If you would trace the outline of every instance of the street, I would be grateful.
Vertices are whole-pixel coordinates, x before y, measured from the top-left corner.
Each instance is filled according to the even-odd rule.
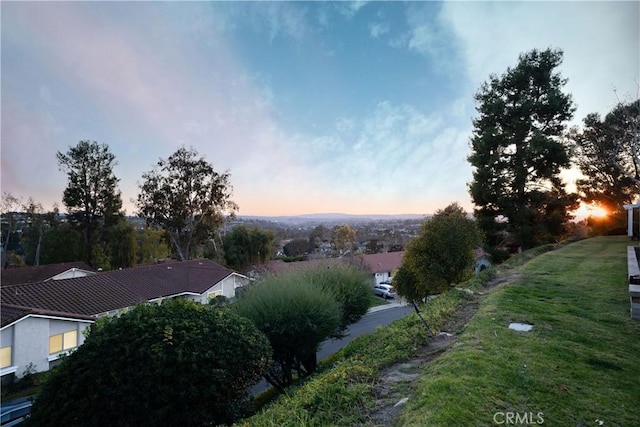
[[[373,312],[366,315],[358,322],[352,325],[347,329],[345,338],[338,340],[327,340],[322,343],[318,352],[318,361],[320,361],[344,347],[356,338],[362,335],[375,331],[378,326],[385,326],[400,318],[404,317],[414,311],[412,306],[398,306]]]
[[[399,305],[392,303],[389,308],[382,306],[377,307],[371,312],[367,314],[358,322],[350,326],[345,333],[345,337],[338,340],[333,339],[327,340],[320,344],[320,348],[317,354],[318,362],[343,348],[357,337],[369,333],[374,332],[378,326],[385,326],[398,319],[406,316],[414,311],[412,307],[408,305]],[[256,395],[266,390],[270,386],[263,378],[258,384],[251,389],[252,394]]]

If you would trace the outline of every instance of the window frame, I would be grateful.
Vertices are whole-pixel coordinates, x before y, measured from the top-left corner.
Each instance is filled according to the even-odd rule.
[[[0,369],[5,370],[3,369],[9,368],[14,365],[13,364],[13,347],[11,346],[8,346],[4,347],[0,347]],[[7,356],[7,351],[8,353],[8,364],[3,363],[3,362]]]
[[[54,356],[67,351],[73,350],[79,346],[78,341],[78,329],[73,330],[49,336],[49,356]],[[59,340],[59,345],[57,341],[55,347],[52,347],[52,340]]]

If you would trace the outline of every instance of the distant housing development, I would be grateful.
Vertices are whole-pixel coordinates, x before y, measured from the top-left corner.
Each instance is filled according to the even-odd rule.
[[[20,379],[25,373],[46,371],[58,363],[61,356],[81,345],[84,341],[83,332],[99,317],[116,315],[139,303],[158,303],[167,298],[184,298],[203,303],[217,296],[234,297],[237,288],[245,285],[250,281],[247,277],[209,260],[202,259],[179,262],[175,261],[160,262],[128,269],[104,272],[97,272],[83,264],[63,264],[1,270],[0,374],[3,381],[14,375]]]

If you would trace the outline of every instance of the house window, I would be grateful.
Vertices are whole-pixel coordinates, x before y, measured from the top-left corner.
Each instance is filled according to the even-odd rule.
[[[0,348],[0,369],[8,367],[12,365],[12,347],[8,346],[10,347],[6,347]]]
[[[77,331],[74,330],[61,334],[50,336],[49,341],[49,354],[52,354],[71,349],[77,347],[78,343],[77,336]]]
[[[212,292],[207,295],[209,300],[210,300],[218,296],[222,296],[223,295],[222,291],[214,291],[216,292]]]

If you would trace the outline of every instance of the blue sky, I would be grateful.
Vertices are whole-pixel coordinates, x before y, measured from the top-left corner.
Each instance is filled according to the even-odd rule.
[[[535,48],[555,47],[564,50],[563,76],[578,108],[572,124],[579,124],[588,112],[607,113],[619,101],[638,97],[640,37],[639,2],[84,2],[1,2],[1,188],[25,199],[30,196],[47,208],[61,201],[67,178],[58,168],[55,155],[86,138],[108,144],[119,162],[115,170],[128,214],[136,212],[133,203],[142,174],[183,145],[192,146],[220,171],[229,170],[240,215],[282,215],[327,212],[362,214],[431,213],[455,201],[470,211],[473,207],[466,188],[473,174],[467,161],[474,109],[473,95],[491,73],[501,73],[516,63],[519,54]],[[570,186],[576,175],[567,173],[567,182]]]

